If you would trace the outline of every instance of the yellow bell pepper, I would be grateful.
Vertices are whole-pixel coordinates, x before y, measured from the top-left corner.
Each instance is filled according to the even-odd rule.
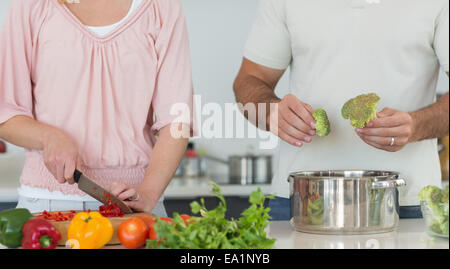
[[[104,217],[98,212],[83,212],[76,214],[71,223],[68,230],[68,241],[72,248],[89,249],[99,249],[106,245],[111,239],[113,235],[114,231],[112,224],[109,219]]]

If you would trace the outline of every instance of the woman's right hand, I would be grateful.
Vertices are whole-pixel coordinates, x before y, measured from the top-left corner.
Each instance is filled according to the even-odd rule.
[[[43,154],[44,162],[47,168],[59,183],[63,184],[67,182],[71,185],[75,183],[73,178],[74,172],[77,166],[78,160],[78,148],[74,141],[62,131],[55,129],[50,132],[46,135],[43,145]]]
[[[313,114],[313,110],[311,106],[302,102],[295,96],[291,94],[287,94],[283,99],[278,102],[276,114],[271,112],[269,118],[270,130],[288,143],[301,148],[305,143],[309,143],[312,141],[312,137],[316,135],[315,125],[315,121],[312,115]],[[277,125],[272,123],[277,122]]]

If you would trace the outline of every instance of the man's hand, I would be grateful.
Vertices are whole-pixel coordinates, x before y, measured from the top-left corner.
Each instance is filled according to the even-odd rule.
[[[287,142],[295,146],[301,147],[305,143],[309,143],[312,141],[312,137],[316,134],[315,127],[315,121],[312,115],[313,114],[313,110],[311,106],[302,102],[295,96],[291,94],[287,94],[282,100],[278,102],[277,110],[276,113],[271,112],[269,116],[269,123],[271,131]],[[279,124],[272,124],[276,122]]]
[[[378,118],[372,121],[363,129],[356,129],[357,133],[364,142],[373,147],[390,152],[396,152],[401,150],[409,143],[414,142],[412,139],[415,127],[415,123],[413,118],[410,113],[403,112],[389,108],[386,108],[377,114]]]

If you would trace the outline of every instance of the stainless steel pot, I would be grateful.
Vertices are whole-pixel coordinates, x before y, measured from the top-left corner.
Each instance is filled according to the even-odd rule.
[[[229,157],[228,161],[215,157],[207,155],[202,155],[201,158],[209,160],[228,165],[229,173],[229,184],[238,184],[242,185],[259,184],[270,184],[272,179],[272,156],[268,155],[234,155]]]
[[[253,172],[254,160],[252,156],[229,156],[229,178],[230,184],[235,184],[246,185],[253,184]]]
[[[290,188],[291,224],[297,231],[322,234],[363,234],[380,233],[394,231],[398,225],[399,217],[398,188],[406,185],[405,180],[399,178],[399,174],[395,172],[381,171],[318,171],[314,172],[300,172],[291,174],[289,178]]]
[[[272,156],[268,155],[261,155],[257,156],[253,156],[253,184],[269,184],[271,183],[273,174],[272,173]]]

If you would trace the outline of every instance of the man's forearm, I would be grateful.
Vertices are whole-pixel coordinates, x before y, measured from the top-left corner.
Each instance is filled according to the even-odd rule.
[[[410,142],[415,142],[428,139],[440,138],[449,135],[449,92],[434,104],[428,107],[412,113],[411,114],[414,123],[413,126],[413,135]]]
[[[12,118],[6,122],[0,125],[0,137],[8,142],[24,148],[38,150],[43,150],[46,139],[50,136],[50,134],[58,131],[57,129],[51,126],[37,122],[37,121],[29,117],[20,115]]]
[[[240,103],[244,105],[250,103],[256,104],[261,103],[270,103],[271,101],[278,100],[279,102],[279,99],[274,92],[274,89],[269,85],[265,83],[260,79],[254,76],[250,75],[246,75],[237,79],[234,85],[234,91],[236,96],[236,100]]]
[[[160,130],[158,139],[153,150],[144,180],[139,188],[143,192],[150,196],[155,204],[161,196],[173,177],[185,153],[188,141],[186,138],[172,138],[170,125]]]
[[[258,78],[250,75],[247,75],[243,77],[238,77],[234,85],[234,90],[236,97],[237,102],[245,106],[249,104],[255,105],[256,111],[256,115],[251,115],[249,110],[244,111],[244,116],[253,124],[263,129],[268,130],[270,126],[258,126],[258,110],[258,104],[266,104],[266,120],[269,115],[270,111],[270,104],[281,101],[276,95],[273,88],[269,85],[268,85]]]

